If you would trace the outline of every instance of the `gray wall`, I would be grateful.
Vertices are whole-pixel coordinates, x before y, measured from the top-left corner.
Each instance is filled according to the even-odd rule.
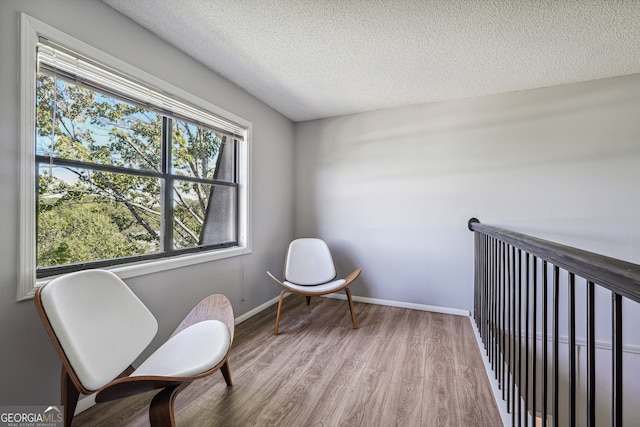
[[[296,124],[296,236],[319,235],[341,250],[341,261],[346,267],[363,266],[363,274],[352,290],[360,296],[463,309],[472,309],[472,233],[467,230],[467,219],[475,216],[485,223],[507,226],[635,262],[640,262],[640,194],[636,189],[640,179],[640,75],[513,93],[365,113]]]
[[[237,317],[278,295],[279,290],[265,274],[266,270],[279,271],[282,267],[282,251],[293,235],[293,174],[290,167],[293,161],[294,128],[290,121],[245,92],[160,40],[98,0],[78,1],[69,0],[13,1],[3,0],[0,4],[0,47],[3,57],[0,63],[0,216],[3,226],[3,243],[0,247],[0,376],[3,380],[0,389],[0,405],[19,404],[49,404],[58,402],[60,364],[37,315],[32,301],[16,302],[16,285],[19,242],[18,238],[19,120],[19,12],[24,12],[74,37],[252,122],[253,126],[252,208],[253,228],[253,252],[248,255],[126,280],[158,318],[160,329],[156,343],[167,336],[196,301],[208,294],[218,292],[226,294],[232,302]]]

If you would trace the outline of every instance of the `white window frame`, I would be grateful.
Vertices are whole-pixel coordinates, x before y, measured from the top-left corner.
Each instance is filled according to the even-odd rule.
[[[36,280],[36,208],[35,151],[36,44],[39,37],[44,37],[120,72],[163,92],[239,125],[245,129],[244,141],[239,141],[238,190],[238,246],[170,257],[115,266],[109,269],[124,279],[205,262],[251,253],[250,183],[252,123],[133,66],[122,61],[23,13],[21,19],[20,139],[21,144],[20,161],[20,238],[17,301],[32,298],[37,288],[54,277]]]

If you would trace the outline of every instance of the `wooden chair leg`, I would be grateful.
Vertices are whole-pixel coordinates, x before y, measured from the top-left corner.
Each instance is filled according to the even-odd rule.
[[[153,398],[149,410],[150,427],[175,427],[174,402],[179,392],[183,390],[191,382],[186,382],[175,386],[166,387]]]
[[[307,305],[311,305],[310,304],[311,297],[310,296],[306,296],[306,299]]]
[[[278,330],[281,312],[281,309],[283,301],[284,293],[287,292],[283,290],[280,295],[278,307],[277,312],[275,328],[274,335],[278,335]]]
[[[61,403],[63,407],[64,415],[64,427],[71,427],[80,392],[79,392],[63,365],[61,379]]]
[[[228,360],[221,366],[220,370],[224,378],[227,385],[228,386],[232,386],[232,382],[230,372]]]
[[[353,325],[353,329],[357,329],[357,326],[355,312],[353,304],[352,297],[350,290],[348,288],[344,288],[345,292],[346,292],[349,304],[352,320]]]

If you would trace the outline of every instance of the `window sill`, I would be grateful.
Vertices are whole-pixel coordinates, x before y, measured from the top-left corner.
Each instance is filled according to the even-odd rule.
[[[225,249],[211,251],[194,254],[184,255],[150,261],[121,265],[105,269],[111,271],[122,279],[131,278],[183,267],[247,254],[251,253],[251,249],[246,247],[234,247]],[[57,276],[53,276],[38,280],[34,288],[19,300],[33,299],[37,288],[44,285],[55,278]]]

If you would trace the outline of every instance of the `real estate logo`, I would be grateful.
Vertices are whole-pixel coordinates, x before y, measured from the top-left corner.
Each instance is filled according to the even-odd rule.
[[[57,406],[0,406],[0,427],[63,427],[64,423],[63,410]]]

